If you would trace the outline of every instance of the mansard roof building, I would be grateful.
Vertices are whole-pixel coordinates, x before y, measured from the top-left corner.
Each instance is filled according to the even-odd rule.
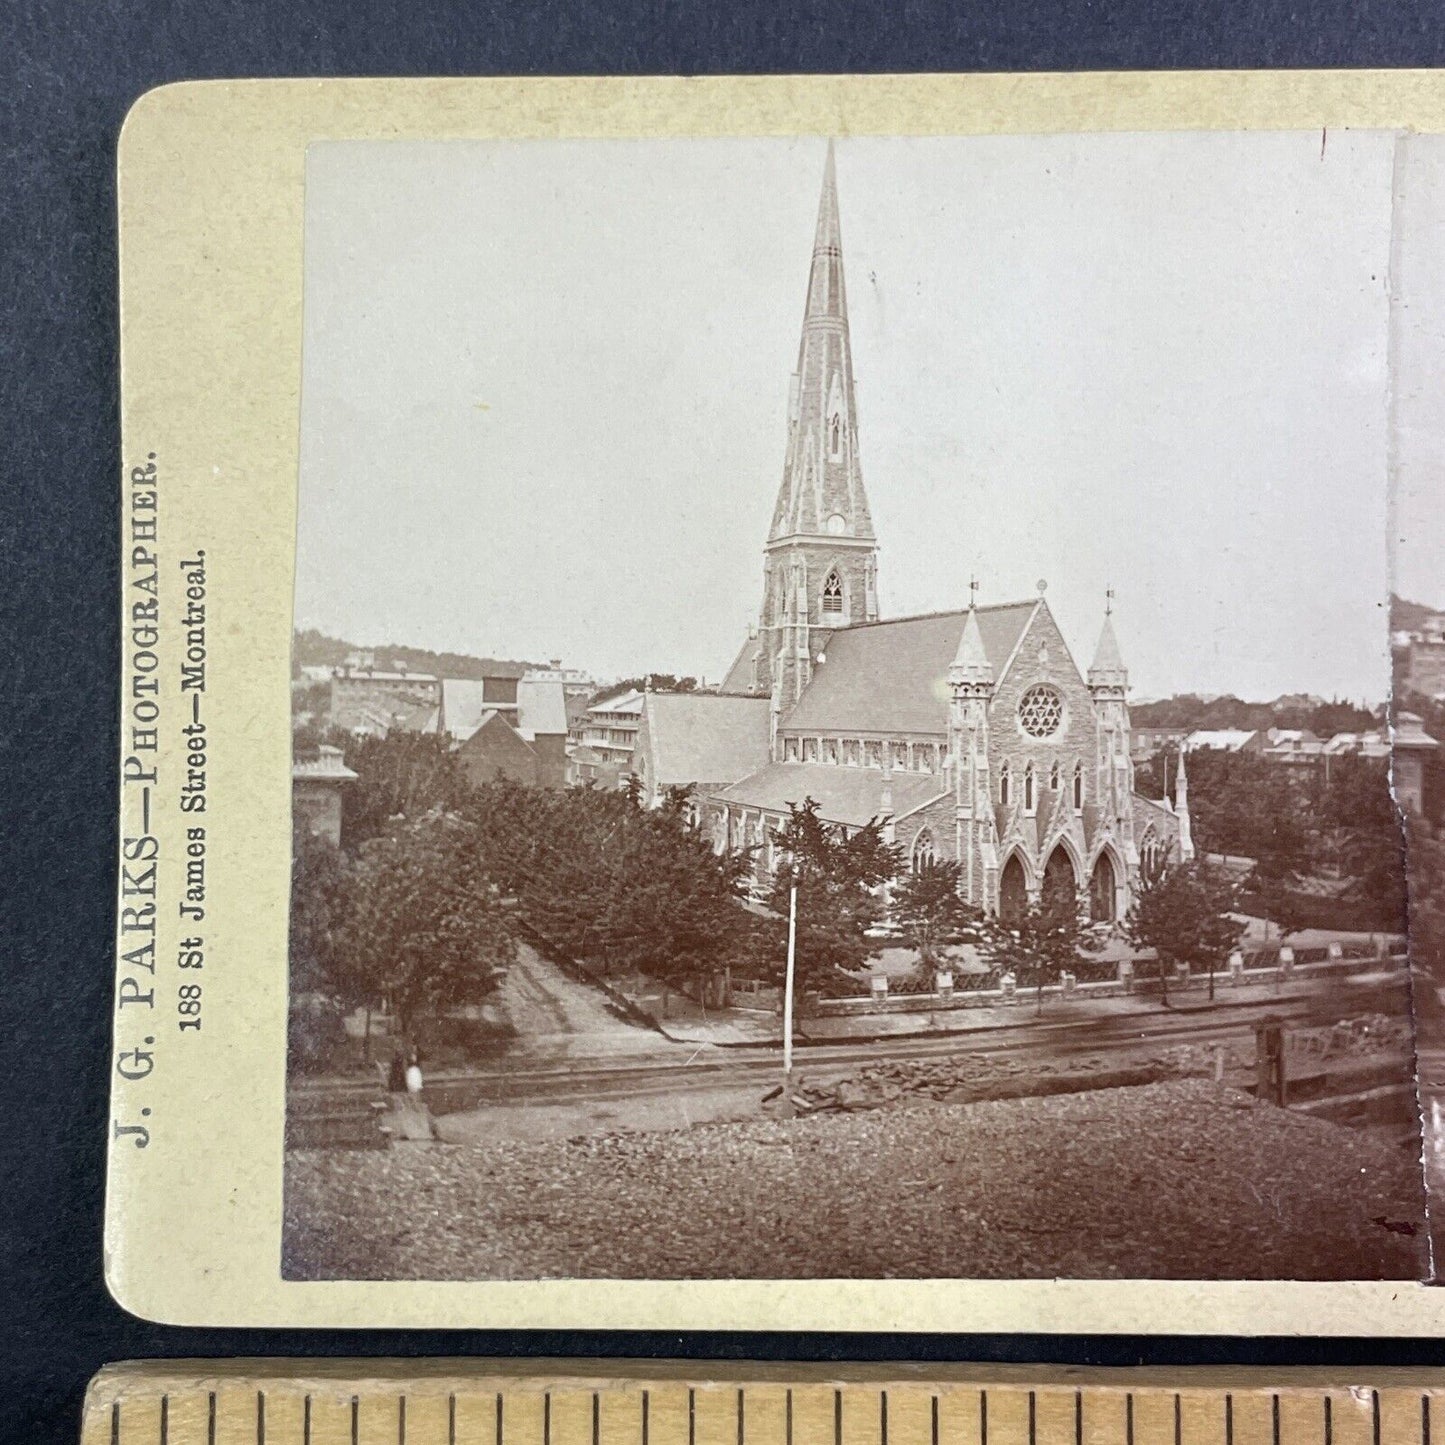
[[[1094,918],[1118,921],[1127,909],[1143,863],[1192,854],[1185,773],[1181,765],[1176,806],[1135,793],[1127,706],[1128,676],[1107,608],[1093,664],[1081,673],[1043,595],[1007,603],[894,619],[880,615],[877,540],[863,483],[834,156],[829,145],[796,368],[792,380],[783,474],[765,547],[761,615],[725,677],[721,693],[755,699],[755,706],[721,707],[717,698],[675,702],[695,717],[668,719],[697,752],[740,759],[761,750],[762,764],[705,791],[700,808],[720,847],[757,846],[762,867],[773,863],[772,827],[797,803],[813,798],[825,819],[853,830],[878,817],[915,866],[928,857],[957,859],[969,901],[1005,914],[1056,888],[1087,893]],[[696,730],[735,723],[747,733],[732,747],[699,747]]]

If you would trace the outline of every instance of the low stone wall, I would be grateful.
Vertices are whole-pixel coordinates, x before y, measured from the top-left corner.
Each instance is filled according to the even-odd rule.
[[[955,989],[950,992],[915,993],[903,995],[872,994],[853,998],[816,1000],[806,1011],[814,1017],[846,1017],[871,1014],[931,1012],[1032,1003],[1038,991],[1022,984],[1014,989]],[[1298,979],[1342,977],[1377,971],[1383,968],[1404,968],[1406,961],[1404,954],[1388,954],[1383,957],[1329,959],[1321,962],[1219,971],[1214,975],[1216,991],[1252,984],[1271,983],[1287,978]],[[1157,995],[1161,990],[1157,979],[1133,977],[1100,982],[1080,982],[1072,985],[1050,984],[1042,989],[1045,1000],[1063,997],[1104,998],[1131,995]],[[1208,974],[1171,978],[1169,985],[1170,994],[1207,990]]]

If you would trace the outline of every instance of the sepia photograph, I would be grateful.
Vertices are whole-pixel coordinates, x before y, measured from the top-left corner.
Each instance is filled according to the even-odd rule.
[[[292,825],[283,1278],[290,1281],[934,1279],[1419,1280],[1432,1272],[1425,1179],[1445,1180],[1445,961],[1439,950],[1445,642],[1438,479],[1445,452],[1445,153],[1436,137],[1335,130],[739,139],[316,142],[306,152],[300,450],[291,675]],[[1419,1003],[1423,1121],[1411,993]]]

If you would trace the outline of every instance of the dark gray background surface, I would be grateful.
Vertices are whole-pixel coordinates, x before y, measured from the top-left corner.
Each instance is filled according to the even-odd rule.
[[[10,1],[0,7],[0,501],[5,690],[0,848],[0,1030],[6,1107],[0,1129],[0,1441],[75,1441],[83,1385],[102,1362],[130,1357],[259,1354],[579,1354],[826,1359],[1055,1360],[1082,1363],[1445,1363],[1442,1344],[960,1336],[934,1337],[176,1330],[133,1321],[110,1301],[101,1279],[101,1228],[114,895],[119,459],[114,144],[127,107],[147,88],[178,79],[248,76],[798,72],[1397,66],[1445,65],[1445,8],[1364,0],[1222,4],[1143,0],[1052,6],[1040,0],[971,5],[944,0],[786,5],[774,0],[385,3],[381,0],[259,0],[252,4]]]

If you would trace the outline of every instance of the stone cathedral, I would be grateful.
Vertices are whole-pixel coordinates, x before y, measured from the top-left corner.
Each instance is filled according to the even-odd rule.
[[[973,594],[963,610],[891,619],[880,614],[877,540],[863,483],[833,149],[829,144],[796,368],[792,376],[784,473],[764,550],[762,611],[717,694],[647,700],[637,754],[639,772],[653,791],[670,782],[698,783],[698,816],[722,847],[758,846],[763,867],[772,866],[771,826],[787,816],[789,803],[814,798],[824,818],[851,829],[880,817],[914,868],[929,858],[957,859],[968,901],[1006,915],[1054,889],[1084,892],[1095,920],[1116,921],[1126,912],[1143,858],[1192,857],[1186,777],[1181,765],[1175,806],[1134,792],[1126,670],[1107,608],[1092,664],[1082,676],[1044,598],[984,606]]]

